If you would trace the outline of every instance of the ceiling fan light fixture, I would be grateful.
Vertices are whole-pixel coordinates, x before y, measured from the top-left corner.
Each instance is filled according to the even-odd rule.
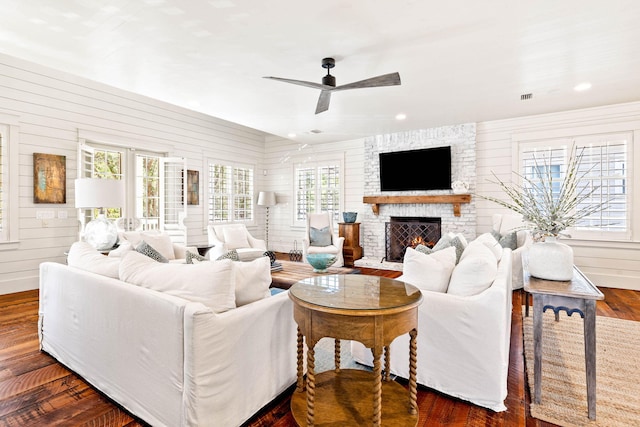
[[[336,85],[336,81],[335,77],[329,74],[326,74],[322,79],[322,84],[328,86],[335,87]]]

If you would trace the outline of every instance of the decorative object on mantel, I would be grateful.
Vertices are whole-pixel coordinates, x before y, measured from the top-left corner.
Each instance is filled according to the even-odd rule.
[[[469,187],[468,183],[467,183],[463,181],[457,180],[452,183],[452,190],[454,194],[463,194],[468,192]]]
[[[357,212],[343,212],[343,218],[345,223],[355,223],[355,222],[357,218]]]
[[[571,237],[564,230],[577,224],[579,220],[604,209],[608,203],[598,204],[589,204],[585,207],[581,207],[581,203],[589,198],[599,187],[581,186],[580,182],[592,169],[581,170],[580,166],[584,148],[579,153],[573,144],[564,176],[559,184],[554,179],[551,166],[545,158],[540,165],[534,154],[533,179],[513,172],[523,180],[522,184],[506,184],[493,173],[495,181],[511,200],[510,202],[487,196],[477,195],[483,198],[494,202],[522,215],[524,220],[529,226],[534,242],[529,251],[528,271],[532,276],[547,280],[566,281],[573,277],[573,251],[571,247],[556,240],[561,236]]]
[[[298,249],[298,245],[296,240],[294,240],[294,247],[293,249],[289,251],[289,258],[291,261],[300,262],[302,259],[302,250]]]
[[[454,216],[461,216],[460,205],[463,203],[470,203],[471,199],[471,194],[458,194],[456,195],[431,195],[393,196],[363,196],[363,203],[370,204],[372,205],[372,210],[375,215],[379,215],[379,204],[452,204],[453,208]]]

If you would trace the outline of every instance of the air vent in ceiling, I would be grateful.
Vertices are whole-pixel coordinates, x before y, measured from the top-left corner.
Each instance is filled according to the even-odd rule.
[[[532,93],[528,93],[526,94],[522,94],[521,96],[521,100],[528,100],[532,98],[533,96],[533,94]]]

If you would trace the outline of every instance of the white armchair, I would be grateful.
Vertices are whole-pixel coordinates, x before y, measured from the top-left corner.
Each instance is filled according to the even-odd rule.
[[[307,263],[306,255],[313,253],[328,253],[337,255],[337,259],[333,266],[341,268],[344,264],[343,251],[344,237],[339,237],[333,230],[333,221],[330,211],[317,214],[307,214],[306,234],[303,240],[303,260]]]
[[[533,242],[530,232],[522,228],[525,224],[521,215],[496,214],[492,214],[492,230],[504,235],[516,231],[517,241],[516,249],[512,249],[512,284],[513,290],[523,288],[523,274],[522,255]]]
[[[215,260],[220,256],[225,254],[229,251],[235,249],[238,254],[239,261],[250,261],[262,256],[267,249],[265,241],[252,237],[244,224],[227,224],[225,225],[209,225],[207,229],[208,231],[208,243],[213,246],[207,254],[211,260]]]

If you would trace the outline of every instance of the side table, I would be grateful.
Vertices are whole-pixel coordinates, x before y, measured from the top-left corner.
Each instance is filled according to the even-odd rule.
[[[339,227],[339,236],[345,238],[343,246],[343,255],[345,266],[350,267],[354,267],[354,261],[363,257],[363,249],[360,245],[359,241],[360,233],[360,223],[338,223]]]
[[[533,296],[534,372],[534,403],[539,404],[541,400],[542,358],[542,315],[549,308],[553,310],[557,321],[559,311],[564,310],[569,316],[577,312],[584,320],[584,332],[588,417],[592,420],[596,420],[596,315],[595,310],[596,300],[603,300],[604,296],[595,285],[590,282],[578,268],[574,266],[573,278],[569,281],[553,281],[536,278],[529,275],[528,271],[524,270],[524,290]]]
[[[294,305],[294,318],[298,326],[297,371],[297,387],[291,399],[291,410],[297,424],[309,426],[363,426],[363,420],[372,419],[372,425],[416,426],[418,421],[417,404],[417,345],[418,307],[422,300],[420,289],[400,281],[380,276],[353,275],[328,275],[312,277],[298,282],[290,288],[289,295]],[[390,344],[396,337],[406,333],[410,335],[409,361],[410,371],[408,391],[390,378]],[[340,368],[340,339],[359,341],[372,350],[374,358],[373,373],[361,370]],[[335,338],[335,370],[323,372],[315,376],[315,345],[323,337]],[[307,373],[306,384],[303,375],[303,343],[306,339],[307,346]],[[384,376],[380,360],[384,350],[385,364]],[[363,397],[369,393],[373,396],[369,399]]]

